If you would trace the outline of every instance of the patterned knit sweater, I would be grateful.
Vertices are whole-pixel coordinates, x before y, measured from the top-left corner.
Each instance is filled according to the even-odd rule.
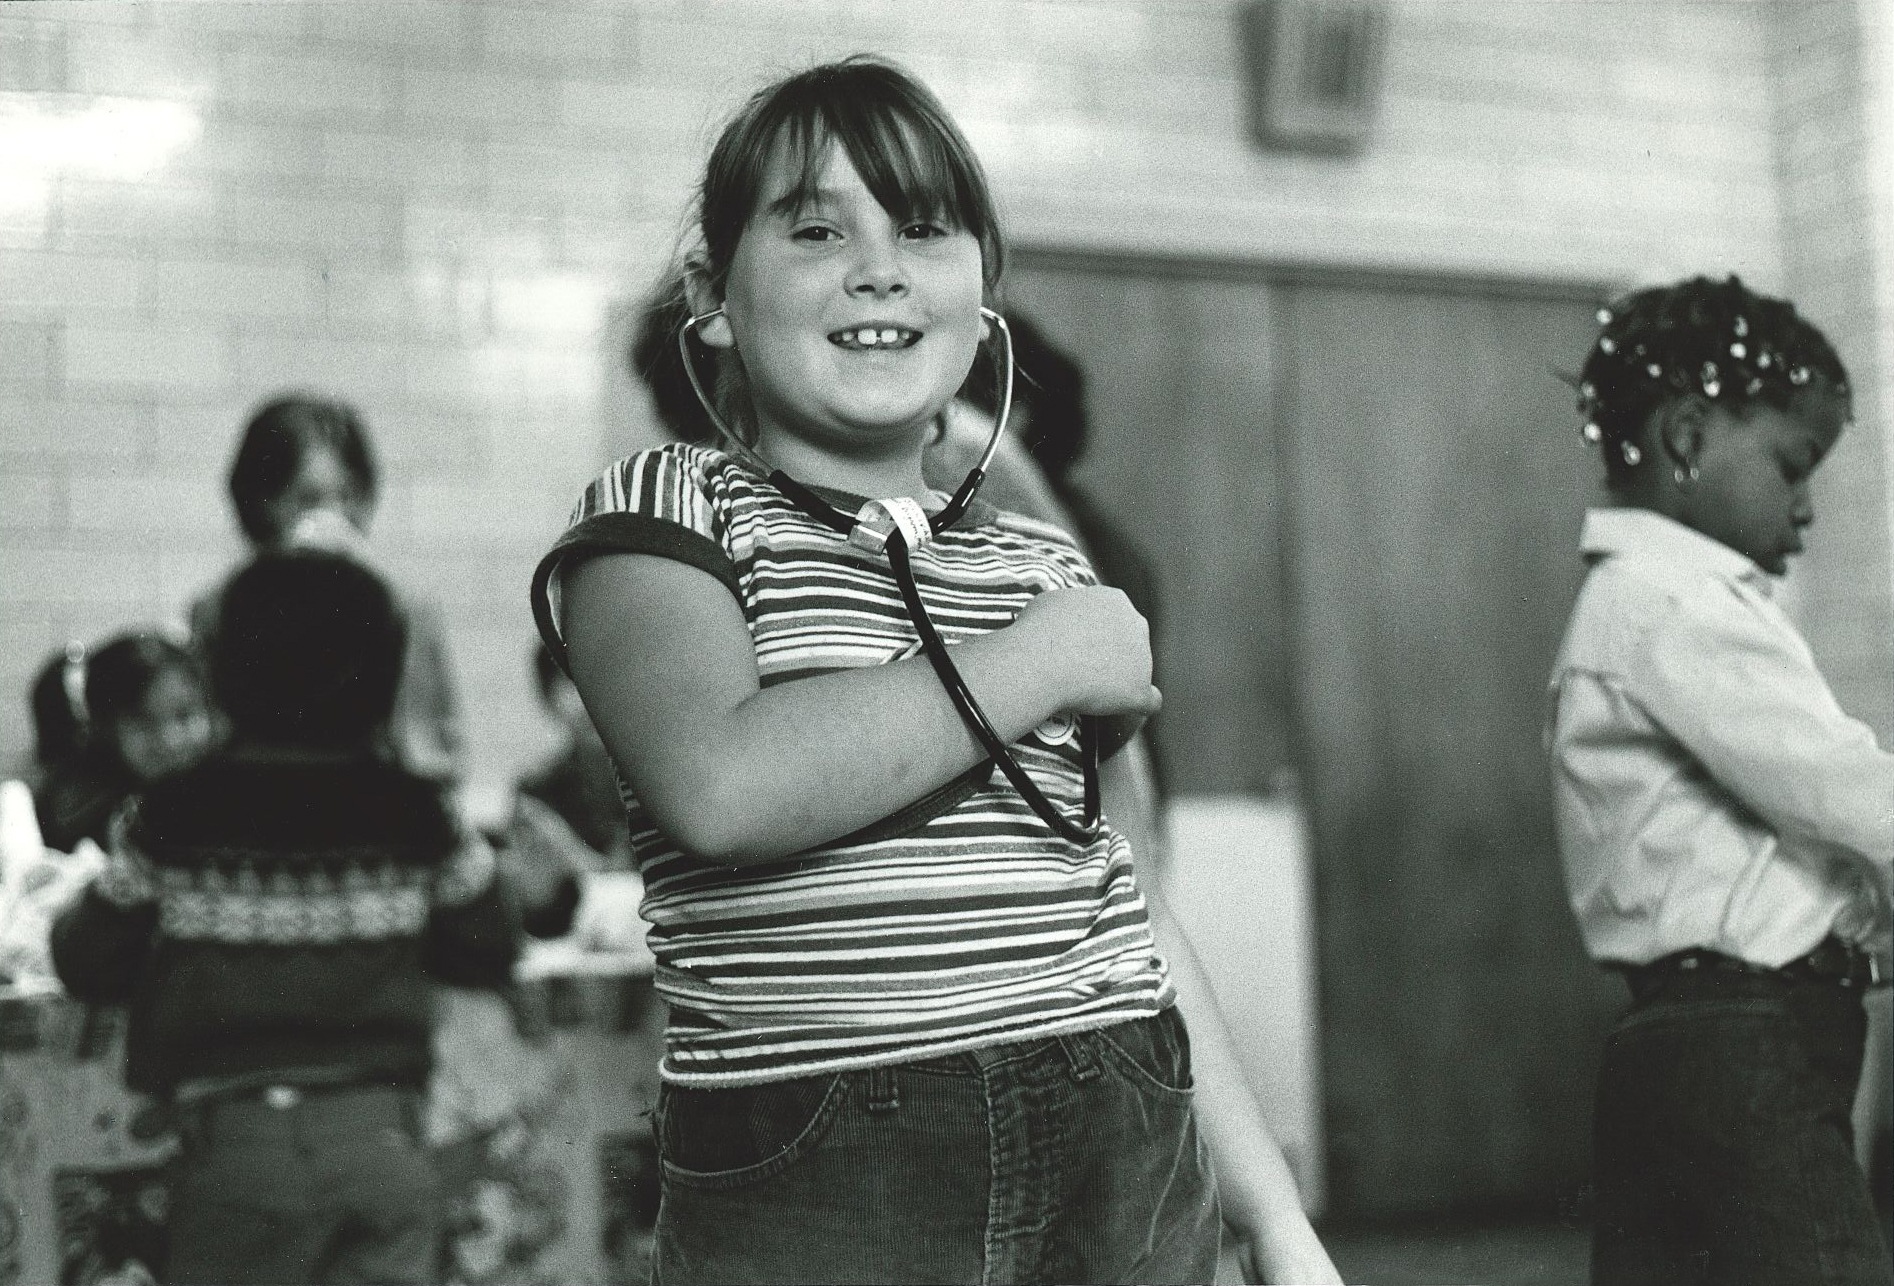
[[[135,1089],[164,1095],[191,1081],[227,1084],[277,1079],[422,1084],[430,1067],[430,978],[471,986],[504,986],[517,952],[517,921],[495,880],[491,850],[455,825],[433,784],[374,759],[290,759],[235,750],[150,789],[119,817],[106,869],[53,927],[54,964],[72,995],[90,1001],[130,1004],[125,1079]]]

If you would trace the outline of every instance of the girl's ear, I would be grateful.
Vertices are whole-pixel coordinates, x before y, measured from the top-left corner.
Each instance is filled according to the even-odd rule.
[[[701,319],[696,328],[697,335],[712,348],[727,349],[735,347],[735,337],[727,316],[711,285],[709,274],[701,263],[693,262],[687,267],[684,282],[686,300],[693,316]]]
[[[1691,394],[1666,403],[1656,413],[1656,438],[1668,461],[1675,468],[1693,472],[1701,453],[1708,430],[1710,404],[1700,396]]]

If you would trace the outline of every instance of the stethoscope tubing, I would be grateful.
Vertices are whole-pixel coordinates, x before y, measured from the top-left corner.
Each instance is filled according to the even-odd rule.
[[[1059,836],[1078,845],[1087,845],[1099,835],[1102,810],[1096,720],[1086,716],[1078,721],[1078,741],[1084,786],[1081,819],[1075,823],[1052,802],[1022,766],[979,705],[951,657],[921,595],[906,538],[898,528],[889,532],[883,550],[928,660],[963,721],[990,758],[1034,812]],[[678,330],[679,351],[689,383],[715,428],[744,458],[805,513],[848,538],[858,522],[834,507],[810,488],[769,465],[722,420],[698,375],[688,343],[691,331],[723,310],[688,317]],[[993,430],[982,453],[944,508],[928,517],[929,528],[936,534],[949,528],[963,516],[981,486],[1011,415],[1014,374],[1010,328],[998,312],[982,306],[981,314],[1003,339],[1001,396]]]

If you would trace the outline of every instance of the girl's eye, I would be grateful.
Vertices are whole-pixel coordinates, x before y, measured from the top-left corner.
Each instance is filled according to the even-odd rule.
[[[902,234],[905,238],[913,240],[926,240],[949,236],[949,230],[940,224],[929,221],[921,221],[907,225],[902,230]]]
[[[806,226],[795,230],[792,234],[793,239],[815,242],[822,242],[837,238],[840,234],[833,228],[820,224]]]

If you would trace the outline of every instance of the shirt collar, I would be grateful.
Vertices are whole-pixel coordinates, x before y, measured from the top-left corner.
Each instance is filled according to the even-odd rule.
[[[1775,581],[1749,557],[1662,514],[1642,508],[1595,508],[1587,510],[1580,538],[1580,550],[1589,562],[1615,556],[1686,573],[1703,573],[1747,585],[1768,597],[1773,594]]]

